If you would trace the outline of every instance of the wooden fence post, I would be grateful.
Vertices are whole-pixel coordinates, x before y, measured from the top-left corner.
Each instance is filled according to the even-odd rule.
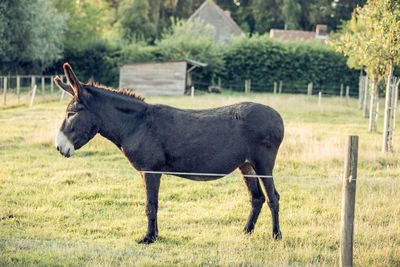
[[[349,99],[349,92],[350,88],[347,84],[346,89],[346,100],[348,103]]]
[[[37,87],[36,83],[33,88],[32,93],[30,104],[30,107],[32,107],[34,100],[37,88]]]
[[[59,102],[61,103],[63,100],[65,93],[64,89],[63,91],[62,89],[60,98]]]
[[[17,94],[17,102],[19,105],[20,101],[20,76],[16,76],[16,80]]]
[[[247,79],[249,80],[245,80],[245,94],[248,94],[251,90],[251,80]]]
[[[3,81],[3,105],[6,105],[7,99],[6,100],[7,96],[7,78],[8,77],[4,76]]]
[[[274,82],[274,89],[273,93],[276,94],[277,92],[277,86],[278,88],[277,82]]]
[[[59,102],[61,103],[63,100],[65,93],[65,91],[60,89],[61,93],[60,99]],[[59,76],[62,82],[63,82],[63,80],[64,76],[62,75]]]
[[[344,86],[342,83],[340,86],[340,98],[344,97],[343,96],[343,92]]]
[[[313,83],[311,81],[309,84],[308,82],[307,93],[308,97],[312,96],[313,87]]]
[[[7,99],[6,100],[7,96],[7,78],[8,77],[4,76],[3,81],[3,105],[6,105]]]
[[[282,92],[282,88],[283,84],[282,86],[283,83],[281,79],[279,82],[279,94],[283,93]]]
[[[41,84],[42,94],[44,97],[45,93],[45,78],[43,75],[41,78]]]
[[[191,86],[191,100],[194,100],[194,86]]]
[[[342,197],[341,226],[340,251],[340,266],[353,266],[353,247],[354,225],[355,196],[356,190],[358,151],[358,136],[348,136],[346,143],[346,153],[345,158]]]
[[[33,89],[36,84],[36,80],[35,76],[31,76],[31,87],[32,91]]]
[[[51,94],[55,93],[54,92],[54,76],[51,76],[50,79],[50,86]]]
[[[218,88],[221,89],[221,83],[222,85],[221,79],[222,78],[218,77]]]
[[[318,106],[321,106],[322,93],[323,92],[319,91],[318,98]]]

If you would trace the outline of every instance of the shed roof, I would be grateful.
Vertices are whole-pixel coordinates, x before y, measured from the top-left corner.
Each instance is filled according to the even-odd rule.
[[[144,62],[134,63],[124,64],[120,67],[132,65],[139,65],[156,64],[160,64],[165,63],[165,64],[177,62],[185,62],[190,65],[198,67],[206,67],[208,64],[197,61],[190,59],[184,59],[180,60],[163,61],[155,62]]]

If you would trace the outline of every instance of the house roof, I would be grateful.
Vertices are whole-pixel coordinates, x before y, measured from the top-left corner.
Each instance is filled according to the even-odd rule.
[[[281,39],[283,40],[294,41],[298,39],[305,40],[315,39],[316,32],[305,31],[289,30],[271,29],[270,32],[270,37],[275,38]]]
[[[238,36],[244,33],[234,20],[233,20],[228,12],[223,10],[216,4],[211,0],[206,0],[190,17],[188,20],[193,20],[197,18],[201,18],[207,24],[213,25],[216,30],[216,34],[215,38],[217,42],[226,42],[227,38],[221,36],[225,35],[233,35]]]
[[[291,30],[271,29],[270,32],[270,37],[273,38],[277,38],[286,41],[305,40],[303,41],[316,40],[323,41],[328,39],[329,36],[326,31],[326,26],[324,25],[317,25],[317,27],[316,31],[307,31]]]

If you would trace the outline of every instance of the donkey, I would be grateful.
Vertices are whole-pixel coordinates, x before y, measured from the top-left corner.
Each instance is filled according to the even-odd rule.
[[[277,240],[282,238],[279,225],[279,195],[275,187],[272,173],[279,147],[283,139],[284,131],[283,122],[279,113],[267,106],[255,103],[245,102],[219,108],[200,110],[189,110],[179,109],[164,105],[154,105],[144,102],[144,98],[130,91],[106,88],[92,82],[85,84],[79,81],[68,63],[64,63],[63,68],[69,84],[64,84],[58,76],[54,79],[57,86],[73,96],[66,110],[66,116],[56,137],[55,144],[58,151],[67,158],[71,156],[98,133],[115,144],[126,157],[134,169],[140,172],[144,183],[146,195],[146,212],[148,223],[147,233],[138,243],[150,244],[156,240],[158,233],[157,217],[158,203],[158,195],[161,177],[161,172],[172,172],[176,176],[199,181],[207,181],[221,178],[225,175],[239,168],[248,191],[251,207],[251,211],[244,229],[245,233],[252,233],[263,204],[267,200],[272,216],[272,237]],[[266,199],[261,187],[266,191]],[[199,175],[205,172],[209,175]]]

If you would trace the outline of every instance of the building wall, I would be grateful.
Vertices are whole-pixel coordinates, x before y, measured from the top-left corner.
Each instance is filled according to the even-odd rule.
[[[186,81],[186,73],[187,63],[184,61],[178,61],[174,62],[151,63],[131,64],[121,66],[120,71],[119,88],[133,90],[142,95],[183,95],[185,91]]]
[[[212,2],[207,0],[190,18],[190,20],[195,20],[200,19],[206,24],[212,25],[215,31],[213,34],[216,42],[222,44],[228,44],[233,36],[239,36],[242,32],[239,27],[234,25],[235,22],[232,23],[233,19],[221,9]]]

